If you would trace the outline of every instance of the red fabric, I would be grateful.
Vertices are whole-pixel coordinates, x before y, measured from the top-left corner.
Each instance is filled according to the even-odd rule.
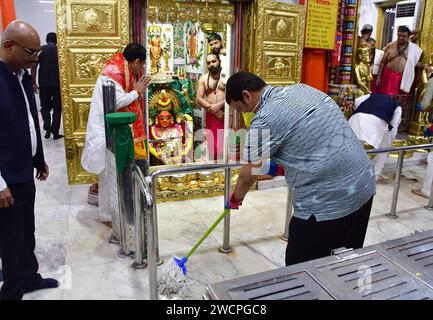
[[[385,66],[384,67],[383,72],[381,78],[380,86],[377,88],[377,92],[380,93],[390,95],[398,95],[403,73],[394,72],[389,68]]]
[[[283,167],[280,165],[278,165],[277,170],[277,174],[275,175],[279,176],[283,176],[285,175]]]
[[[107,76],[120,85],[121,85],[125,92],[130,93],[133,89],[133,77],[132,72],[127,62],[122,53],[116,53],[109,59],[103,68],[102,72]],[[137,121],[133,123],[133,128],[134,142],[144,141],[146,138],[145,129],[144,131],[143,111],[137,99],[128,106],[118,110],[121,112],[132,112],[137,114]]]
[[[376,77],[376,75],[372,75],[373,80],[372,81],[370,84],[371,92],[374,93],[378,93],[378,88],[376,84],[377,75]]]
[[[206,139],[208,143],[209,148],[211,148],[213,143],[213,150],[214,160],[221,158],[223,154],[224,140],[223,132],[224,128],[224,119],[220,120],[212,114],[206,111],[206,129],[209,129],[206,133]],[[218,131],[221,130],[220,133],[221,136],[218,140]]]

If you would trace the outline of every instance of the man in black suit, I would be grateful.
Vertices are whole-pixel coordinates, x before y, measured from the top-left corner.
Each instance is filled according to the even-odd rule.
[[[35,185],[33,175],[36,168],[36,179],[43,181],[47,179],[49,172],[44,158],[35,99],[32,89],[32,80],[26,69],[36,62],[41,49],[39,35],[33,27],[22,21],[13,21],[6,28],[2,35],[0,45],[0,186],[0,240],[2,251],[2,262],[4,282],[0,292],[0,299],[21,299],[25,293],[40,289],[56,287],[60,284],[56,280],[48,278],[43,279],[38,272],[39,266],[34,252],[35,246],[35,224],[34,217]]]
[[[48,139],[52,133],[54,141],[61,138],[64,136],[59,134],[62,109],[60,88],[59,71],[57,48],[56,44],[57,42],[56,33],[51,32],[47,34],[46,39],[47,45],[42,46],[42,50],[39,56],[39,63],[34,65],[32,68],[33,88],[36,94],[39,90],[40,95],[41,113],[43,120],[43,127],[46,132],[45,137]],[[39,66],[39,71],[38,75],[39,83],[39,87],[36,81],[36,72]],[[50,111],[53,110],[52,122]]]

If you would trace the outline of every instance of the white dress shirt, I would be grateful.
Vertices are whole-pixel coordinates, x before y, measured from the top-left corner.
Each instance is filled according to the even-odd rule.
[[[98,78],[94,90],[87,125],[85,146],[81,158],[81,164],[85,170],[92,173],[99,174],[105,169],[106,144],[103,99],[103,84],[111,79],[102,73]],[[127,106],[139,98],[139,94],[134,90],[128,93],[124,91],[121,85],[113,81],[115,83],[116,91],[116,103],[117,109],[119,109]]]
[[[18,79],[25,99],[26,105],[29,124],[30,131],[31,145],[32,157],[36,155],[37,145],[37,138],[35,126],[33,118],[30,111],[30,107],[26,93],[22,84],[23,77],[24,73],[25,73],[23,69],[18,74],[14,74],[16,75]],[[0,191],[2,191],[7,188],[7,185],[5,181],[2,177],[0,171]]]
[[[395,109],[390,125],[393,127],[391,131],[388,130],[388,125],[385,121],[374,115],[363,113],[362,112],[353,114],[348,121],[350,126],[358,138],[359,139],[367,142],[376,149],[381,147],[382,140],[386,141],[386,146],[390,147],[397,134],[398,127],[401,121],[402,110],[400,106]],[[355,99],[355,109],[363,102],[368,99],[371,95],[366,95]]]

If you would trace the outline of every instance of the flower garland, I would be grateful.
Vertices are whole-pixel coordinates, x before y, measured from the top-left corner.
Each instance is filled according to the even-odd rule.
[[[187,130],[188,134],[186,138],[187,145],[180,143],[182,146],[182,151],[180,155],[169,157],[171,158],[166,158],[165,153],[162,147],[155,147],[153,142],[149,144],[149,149],[150,153],[160,160],[166,164],[172,164],[181,163],[184,157],[191,149],[193,142],[193,135],[192,130]],[[154,124],[151,128],[151,132],[152,136],[160,140],[162,137],[159,131],[157,130]],[[175,128],[178,132],[180,137],[184,137],[184,133],[181,125],[175,124]],[[184,115],[186,121],[186,126],[192,124],[192,117],[188,115]]]

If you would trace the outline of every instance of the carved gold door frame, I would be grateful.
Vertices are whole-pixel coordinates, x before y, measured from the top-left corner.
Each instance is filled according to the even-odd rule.
[[[56,9],[59,61],[62,94],[66,157],[69,183],[89,183],[96,180],[95,176],[85,171],[81,166],[80,161],[85,139],[87,121],[94,85],[101,68],[108,57],[126,46],[129,41],[129,9],[128,0],[56,0]],[[302,56],[304,37],[305,11],[304,6],[288,4],[269,0],[252,0],[243,14],[247,19],[244,29],[244,69],[258,74],[269,84],[285,85],[301,81]]]
[[[305,6],[283,3],[270,0],[256,0],[254,3],[254,20],[251,26],[251,32],[255,41],[250,41],[249,55],[250,66],[249,70],[262,77],[268,84],[279,85],[286,85],[300,82],[302,73],[302,61],[304,41],[305,17]]]
[[[107,59],[120,49],[124,48],[129,43],[129,7],[128,0],[55,0],[58,41],[58,50],[61,86],[67,167],[69,183],[89,183],[96,180],[95,176],[85,171],[81,166],[80,161],[85,139],[86,129],[91,99],[95,83],[102,67]]]

